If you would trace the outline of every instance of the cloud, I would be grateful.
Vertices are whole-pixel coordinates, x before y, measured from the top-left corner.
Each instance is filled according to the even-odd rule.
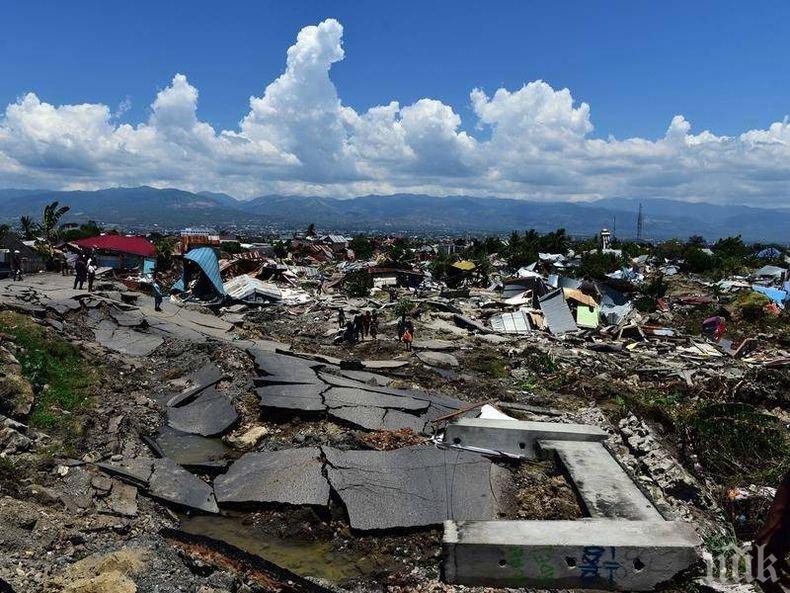
[[[302,29],[287,53],[284,72],[249,101],[249,109],[235,130],[219,130],[199,118],[199,91],[180,72],[153,98],[147,118],[136,124],[119,122],[131,105],[127,96],[114,112],[103,104],[51,105],[31,91],[7,106],[0,118],[0,187],[88,188],[144,184],[226,192],[243,197],[275,192],[345,196],[375,193],[418,192],[442,195],[461,193],[548,200],[579,200],[611,196],[660,197],[762,205],[786,205],[790,186],[790,124],[787,119],[728,138],[706,130],[695,134],[691,123],[680,114],[672,118],[662,138],[595,138],[591,106],[575,99],[569,89],[557,89],[539,79],[514,90],[499,88],[490,94],[476,87],[469,95],[472,119],[463,122],[458,109],[429,97],[404,105],[395,100],[360,111],[344,105],[330,76],[332,65],[344,59],[342,24],[332,19]]]

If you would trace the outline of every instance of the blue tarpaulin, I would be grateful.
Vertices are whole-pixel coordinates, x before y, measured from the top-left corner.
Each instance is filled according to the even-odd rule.
[[[780,289],[758,285],[755,284],[751,286],[754,291],[764,295],[772,301],[777,303],[779,306],[783,307],[785,302],[788,300],[788,293]]]
[[[215,251],[209,247],[201,247],[190,250],[183,258],[195,263],[200,269],[219,296],[224,297],[226,295],[220,273],[218,258]],[[172,286],[174,291],[184,291],[189,284],[190,280],[188,273],[187,266],[185,266],[183,277]]]

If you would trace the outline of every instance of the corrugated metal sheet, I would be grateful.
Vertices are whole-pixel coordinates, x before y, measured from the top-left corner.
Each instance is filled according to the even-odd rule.
[[[220,296],[225,296],[225,291],[221,277],[220,272],[218,259],[215,251],[209,247],[200,247],[191,250],[183,257],[197,264],[209,280]]]
[[[248,302],[279,301],[282,299],[282,291],[274,284],[258,280],[246,274],[242,274],[230,280],[224,284],[224,288],[227,294],[233,299]]]
[[[526,312],[520,310],[515,312],[502,313],[491,318],[491,325],[494,330],[501,333],[512,334],[525,334],[531,332],[531,325],[529,317]]]
[[[564,297],[562,289],[557,289],[539,298],[540,307],[544,314],[545,319],[551,333],[555,335],[560,335],[572,331],[576,331],[578,328]]]

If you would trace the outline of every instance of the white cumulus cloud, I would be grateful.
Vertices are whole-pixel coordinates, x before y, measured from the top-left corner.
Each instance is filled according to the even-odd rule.
[[[471,90],[472,121],[462,121],[458,109],[428,96],[405,106],[396,100],[359,112],[343,103],[331,77],[332,65],[344,59],[342,24],[332,18],[301,30],[287,53],[284,72],[249,101],[249,110],[234,130],[219,130],[199,117],[199,91],[180,72],[153,99],[147,119],[136,124],[117,123],[129,107],[127,97],[114,112],[103,104],[54,105],[28,91],[0,114],[0,187],[88,188],[144,184],[226,192],[243,197],[273,192],[347,196],[372,193],[419,192],[441,195],[462,193],[549,200],[590,199],[609,196],[660,197],[762,205],[787,205],[790,188],[790,124],[787,119],[731,137],[707,131],[695,132],[683,114],[673,117],[663,138],[595,138],[591,106],[575,99],[569,89],[556,89],[543,80],[529,82],[517,89]]]

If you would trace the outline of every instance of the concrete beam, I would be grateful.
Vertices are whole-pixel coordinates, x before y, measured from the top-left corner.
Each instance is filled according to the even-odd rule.
[[[445,443],[498,451],[531,459],[537,457],[536,441],[543,440],[600,442],[606,439],[608,434],[600,428],[589,425],[548,422],[535,422],[501,419],[462,418],[446,426],[445,433]]]
[[[474,586],[553,589],[597,589],[643,591],[652,590],[692,566],[699,560],[701,543],[691,524],[680,522],[654,521],[623,521],[602,519],[573,521],[446,521],[444,525],[443,554],[444,579],[447,583]]]
[[[589,516],[595,518],[617,518],[632,521],[659,521],[664,518],[634,483],[629,476],[601,443],[540,440],[538,444],[541,451],[549,454],[554,453],[569,475],[571,481]]]

